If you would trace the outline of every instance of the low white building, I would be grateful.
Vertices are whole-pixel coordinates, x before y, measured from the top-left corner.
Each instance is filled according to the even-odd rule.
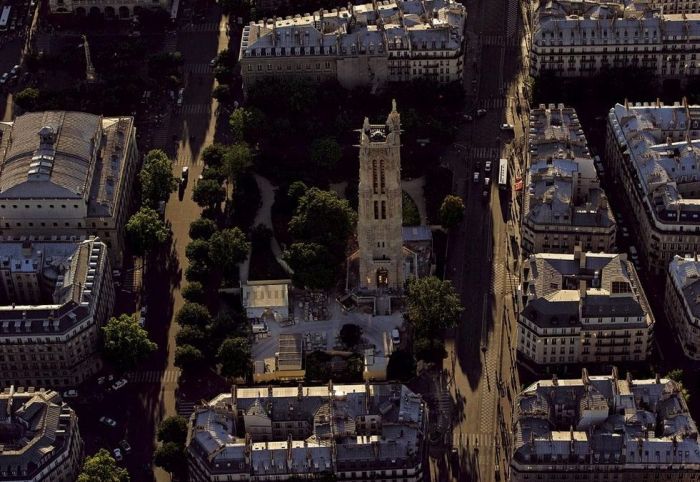
[[[241,285],[241,294],[242,304],[246,311],[247,318],[252,319],[261,319],[267,321],[281,321],[289,319],[289,288],[291,284],[291,280],[266,280],[264,281],[249,281]]]
[[[158,8],[169,11],[174,0],[49,0],[49,10],[52,15],[60,16],[73,14],[78,17],[82,17],[99,15],[103,15],[107,18],[117,18],[126,19],[138,14],[142,10],[152,10]]]

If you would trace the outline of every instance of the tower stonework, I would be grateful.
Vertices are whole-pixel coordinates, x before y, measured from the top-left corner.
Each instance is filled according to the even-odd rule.
[[[382,289],[402,290],[404,280],[402,221],[402,201],[400,151],[400,117],[394,101],[385,125],[373,125],[365,118],[360,137],[358,207],[359,285],[362,290],[375,291]]]

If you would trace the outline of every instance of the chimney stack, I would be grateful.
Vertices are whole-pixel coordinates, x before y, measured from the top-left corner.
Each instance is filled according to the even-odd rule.
[[[581,299],[586,298],[587,284],[585,280],[579,280],[579,294]]]

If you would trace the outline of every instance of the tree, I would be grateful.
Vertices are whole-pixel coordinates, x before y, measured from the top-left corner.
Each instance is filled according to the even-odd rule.
[[[221,365],[221,374],[226,377],[245,377],[249,372],[251,364],[251,350],[249,342],[246,338],[238,337],[236,338],[229,338],[224,341],[219,348],[217,355],[218,360]]]
[[[167,442],[158,447],[154,453],[154,464],[171,474],[182,471],[186,468],[186,456],[184,448],[184,445],[178,444],[171,442]]]
[[[126,226],[126,232],[132,248],[136,254],[145,254],[158,245],[164,243],[168,238],[170,234],[169,228],[165,224],[155,210],[149,207],[141,207],[138,212],[131,216]]]
[[[198,303],[186,302],[179,311],[176,316],[176,320],[179,325],[183,327],[186,326],[192,326],[204,328],[206,326],[211,322],[211,316],[206,307]]]
[[[330,262],[331,256],[327,248],[316,243],[294,243],[285,251],[283,257],[293,271],[292,279],[295,285],[300,288],[317,289],[327,289],[332,287],[335,282],[336,267]]]
[[[186,256],[190,262],[206,264],[209,262],[209,242],[205,240],[201,239],[195,239],[188,244],[186,248]]]
[[[414,352],[416,359],[434,363],[438,363],[445,358],[446,353],[443,340],[440,338],[436,338],[431,334],[420,334],[415,337],[413,347]]]
[[[156,208],[160,202],[167,201],[171,193],[177,189],[178,183],[172,172],[172,162],[163,150],[157,149],[148,152],[144,161],[143,167],[139,174],[139,178],[142,188],[142,198],[145,205]]]
[[[307,192],[309,188],[304,182],[300,181],[295,181],[291,183],[288,189],[287,195],[294,203],[298,203],[299,199]]]
[[[165,418],[159,423],[157,431],[157,440],[164,443],[173,443],[177,445],[185,445],[188,431],[188,422],[184,417],[177,415],[175,416],[170,416]]]
[[[387,366],[387,380],[396,380],[402,382],[410,381],[416,374],[416,361],[411,353],[403,350],[395,350],[390,356]]]
[[[230,86],[227,84],[219,84],[213,89],[212,93],[212,97],[221,103],[228,104],[233,99],[233,95]]]
[[[148,338],[148,333],[139,324],[136,315],[121,314],[118,318],[114,317],[102,328],[104,351],[105,357],[117,366],[122,371],[130,370],[134,369],[137,364],[145,358],[153,351],[157,349],[157,345]]]
[[[192,198],[201,208],[218,209],[221,203],[226,198],[226,193],[221,183],[214,179],[200,179],[193,188]]]
[[[434,334],[439,330],[456,326],[459,320],[459,316],[463,309],[459,297],[450,281],[440,279],[434,276],[409,280],[407,288],[407,314],[419,334]]]
[[[186,300],[192,302],[201,303],[204,299],[204,288],[201,282],[194,281],[187,284],[181,291],[182,297]]]
[[[247,258],[250,248],[250,244],[247,240],[245,235],[238,226],[214,233],[210,239],[209,257],[213,266],[216,266],[221,268],[225,276],[229,276],[233,274],[238,264]]]
[[[28,87],[19,92],[14,96],[14,100],[15,104],[25,111],[33,111],[37,109],[39,101],[40,95],[40,91],[35,88]]]
[[[353,324],[344,324],[341,328],[339,333],[339,337],[341,341],[346,347],[351,348],[359,344],[362,338],[362,329],[359,325]]]
[[[256,108],[247,108],[239,107],[233,112],[229,118],[229,124],[233,136],[234,142],[242,142],[255,143],[262,138],[264,133],[265,117],[262,111]]]
[[[310,150],[310,158],[314,165],[322,169],[331,170],[335,167],[342,157],[342,151],[338,142],[333,137],[323,137],[315,140],[311,143]]]
[[[189,282],[205,282],[210,274],[210,269],[206,264],[198,262],[191,262],[187,267],[185,271],[185,279]]]
[[[106,449],[101,449],[94,455],[86,458],[83,464],[82,470],[76,482],[130,482],[128,471],[126,469],[118,466],[115,460]]]
[[[235,185],[240,176],[252,166],[253,162],[253,154],[249,146],[245,142],[242,142],[231,145],[226,151],[222,160],[222,171],[232,185]]]
[[[223,158],[227,150],[227,146],[219,143],[215,143],[206,147],[202,152],[202,160],[206,166],[213,167],[220,167],[223,162]]]
[[[439,216],[440,222],[444,228],[448,230],[454,228],[461,222],[464,217],[465,207],[461,197],[453,195],[447,195],[444,199],[439,210]]]
[[[149,76],[155,79],[164,79],[170,76],[178,74],[178,69],[183,63],[183,59],[180,52],[162,52],[151,56],[148,61],[148,68]]]
[[[185,371],[194,370],[202,366],[204,361],[204,356],[201,350],[191,345],[186,344],[176,347],[174,365]]]
[[[347,201],[339,198],[334,192],[326,191],[314,187],[309,189],[300,198],[294,215],[289,223],[289,230],[296,240],[317,243],[326,247],[337,257],[343,257],[347,240],[353,232],[357,217],[356,213],[351,209]]]
[[[205,350],[208,340],[207,333],[203,327],[192,325],[186,325],[181,327],[176,336],[176,343],[178,347],[188,345],[201,350]]]
[[[670,379],[677,382],[681,383],[683,382],[684,372],[682,369],[674,369],[667,373],[666,378]]]
[[[218,229],[216,224],[213,220],[205,218],[199,218],[192,222],[189,229],[189,235],[191,239],[199,239],[208,240]]]

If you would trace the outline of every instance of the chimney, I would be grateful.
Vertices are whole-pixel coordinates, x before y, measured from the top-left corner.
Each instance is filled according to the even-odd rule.
[[[303,385],[304,384],[300,383],[298,385],[298,393],[297,397],[300,402],[303,398]]]
[[[553,373],[552,378],[552,383],[554,386],[558,386],[558,379],[555,373],[554,375]]]
[[[268,398],[273,398],[273,388],[270,384],[268,387]]]
[[[574,248],[574,261],[577,262],[578,262],[580,268],[580,262],[582,251],[582,250],[581,246],[577,244]]]
[[[587,369],[583,367],[582,372],[582,381],[584,385],[588,385],[590,382],[590,381]]]
[[[231,388],[231,400],[232,410],[236,416],[237,412],[237,385],[233,384]]]
[[[586,297],[587,285],[586,281],[584,280],[579,280],[579,294],[581,299],[583,299]]]
[[[292,459],[292,434],[290,433],[288,434],[287,443],[287,459],[288,467],[291,467]]]
[[[660,376],[658,372],[657,372],[655,376],[655,382],[656,384],[660,384]]]

